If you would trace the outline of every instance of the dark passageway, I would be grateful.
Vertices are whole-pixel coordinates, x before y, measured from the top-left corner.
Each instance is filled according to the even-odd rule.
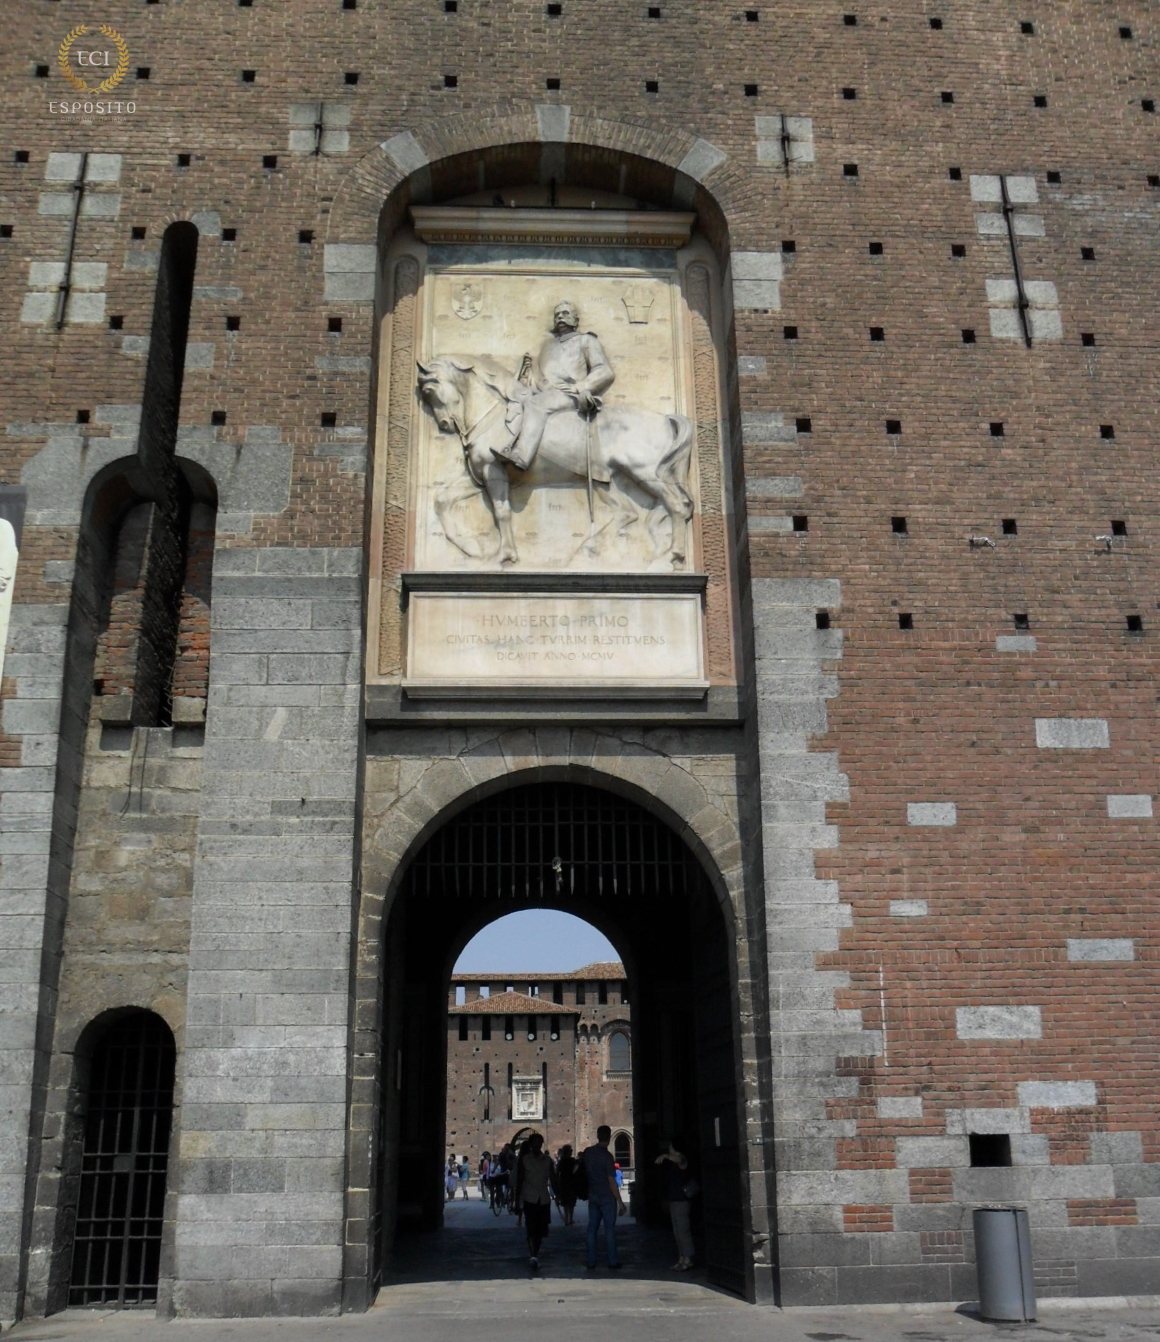
[[[687,1133],[704,1193],[698,1200],[699,1237],[709,1280],[738,1294],[747,1288],[743,1250],[743,1181],[737,1122],[739,1075],[729,954],[731,931],[705,871],[675,832],[641,805],[610,792],[573,782],[553,781],[518,786],[479,801],[452,817],[416,854],[403,878],[387,927],[387,996],[384,1036],[386,1090],[380,1206],[384,1280],[422,1278],[438,1258],[452,1277],[469,1275],[479,1247],[467,1241],[456,1256],[455,1238],[473,1233],[455,1223],[439,1236],[417,1234],[436,1230],[444,1221],[443,1188],[447,993],[452,965],[465,942],[484,924],[523,907],[550,907],[574,914],[602,930],[620,951],[632,986],[636,1210],[641,1229],[626,1228],[639,1246],[639,1262],[663,1269],[670,1254],[661,1173],[652,1163],[670,1133]],[[481,1271],[488,1269],[491,1250],[482,1251]]]

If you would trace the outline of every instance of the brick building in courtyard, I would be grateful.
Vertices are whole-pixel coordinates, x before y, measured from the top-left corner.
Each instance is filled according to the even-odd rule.
[[[598,962],[564,975],[452,975],[448,1009],[446,1142],[449,1152],[466,1155],[475,1166],[482,1151],[496,1152],[515,1132],[532,1127],[544,1134],[547,1149],[554,1155],[562,1144],[571,1144],[577,1153],[596,1140],[596,1127],[606,1122],[613,1130],[612,1148],[624,1170],[631,1170],[633,1146],[632,1107],[631,1008],[623,964]]]
[[[1039,1293],[1100,1296],[1154,1291],[1160,1264],[1160,866],[1156,644],[1159,632],[1160,11],[1147,0],[745,0],[560,0],[105,0],[8,0],[0,62],[6,108],[0,176],[0,1321],[87,1304],[149,1304],[186,1317],[366,1310],[389,1278],[398,1237],[441,1224],[448,1050],[479,1048],[500,1112],[535,1103],[536,1061],[554,1143],[573,1022],[580,1089],[608,1076],[617,1020],[521,978],[508,1042],[476,999],[455,1005],[452,966],[472,935],[499,916],[533,906],[575,913],[610,937],[631,987],[631,1147],[640,1220],[665,1224],[655,1158],[668,1132],[690,1134],[709,1279],[757,1304],[971,1299],[975,1293],[972,1210],[994,1202],[1027,1207]]]

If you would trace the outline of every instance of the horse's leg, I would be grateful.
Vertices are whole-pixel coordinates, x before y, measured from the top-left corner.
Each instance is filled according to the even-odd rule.
[[[515,564],[519,557],[515,542],[509,493],[509,479],[505,468],[493,458],[487,463],[478,462],[477,467],[484,481],[500,536],[499,561],[501,565]]]
[[[448,541],[472,558],[485,558],[483,548],[470,537],[463,535],[455,521],[454,511],[458,505],[478,496],[478,487],[468,475],[436,492],[433,501],[434,510]]]

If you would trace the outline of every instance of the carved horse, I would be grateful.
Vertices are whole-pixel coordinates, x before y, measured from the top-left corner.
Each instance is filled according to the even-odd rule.
[[[694,428],[688,417],[615,404],[600,411],[594,423],[566,410],[549,417],[539,451],[545,458],[583,478],[607,485],[617,473],[635,483],[672,521],[667,558],[675,569],[684,566],[687,526],[695,507],[687,484]],[[509,470],[517,469],[494,456],[510,446],[518,433],[519,410],[529,391],[513,374],[486,356],[449,355],[418,364],[420,394],[443,432],[458,434],[469,478],[443,491],[434,503],[450,540],[469,552],[446,528],[451,508],[480,490],[486,495],[499,533],[499,563],[509,566],[518,562],[509,495]],[[594,518],[586,547],[613,521],[597,529]],[[621,511],[621,530],[627,524]]]

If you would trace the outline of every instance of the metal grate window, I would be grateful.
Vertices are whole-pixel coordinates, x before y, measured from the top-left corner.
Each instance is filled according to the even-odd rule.
[[[544,900],[558,894],[594,899],[611,896],[655,896],[662,891],[678,897],[689,892],[691,857],[674,831],[634,803],[579,783],[544,783],[514,788],[471,806],[434,835],[417,856],[408,875],[412,887],[422,897]]]
[[[93,1055],[83,1141],[82,1164],[69,1299],[70,1305],[141,1305],[155,1303],[157,1294],[175,1070],[175,1048],[172,1033],[159,1017],[143,1011],[111,1026],[100,1040]]]

